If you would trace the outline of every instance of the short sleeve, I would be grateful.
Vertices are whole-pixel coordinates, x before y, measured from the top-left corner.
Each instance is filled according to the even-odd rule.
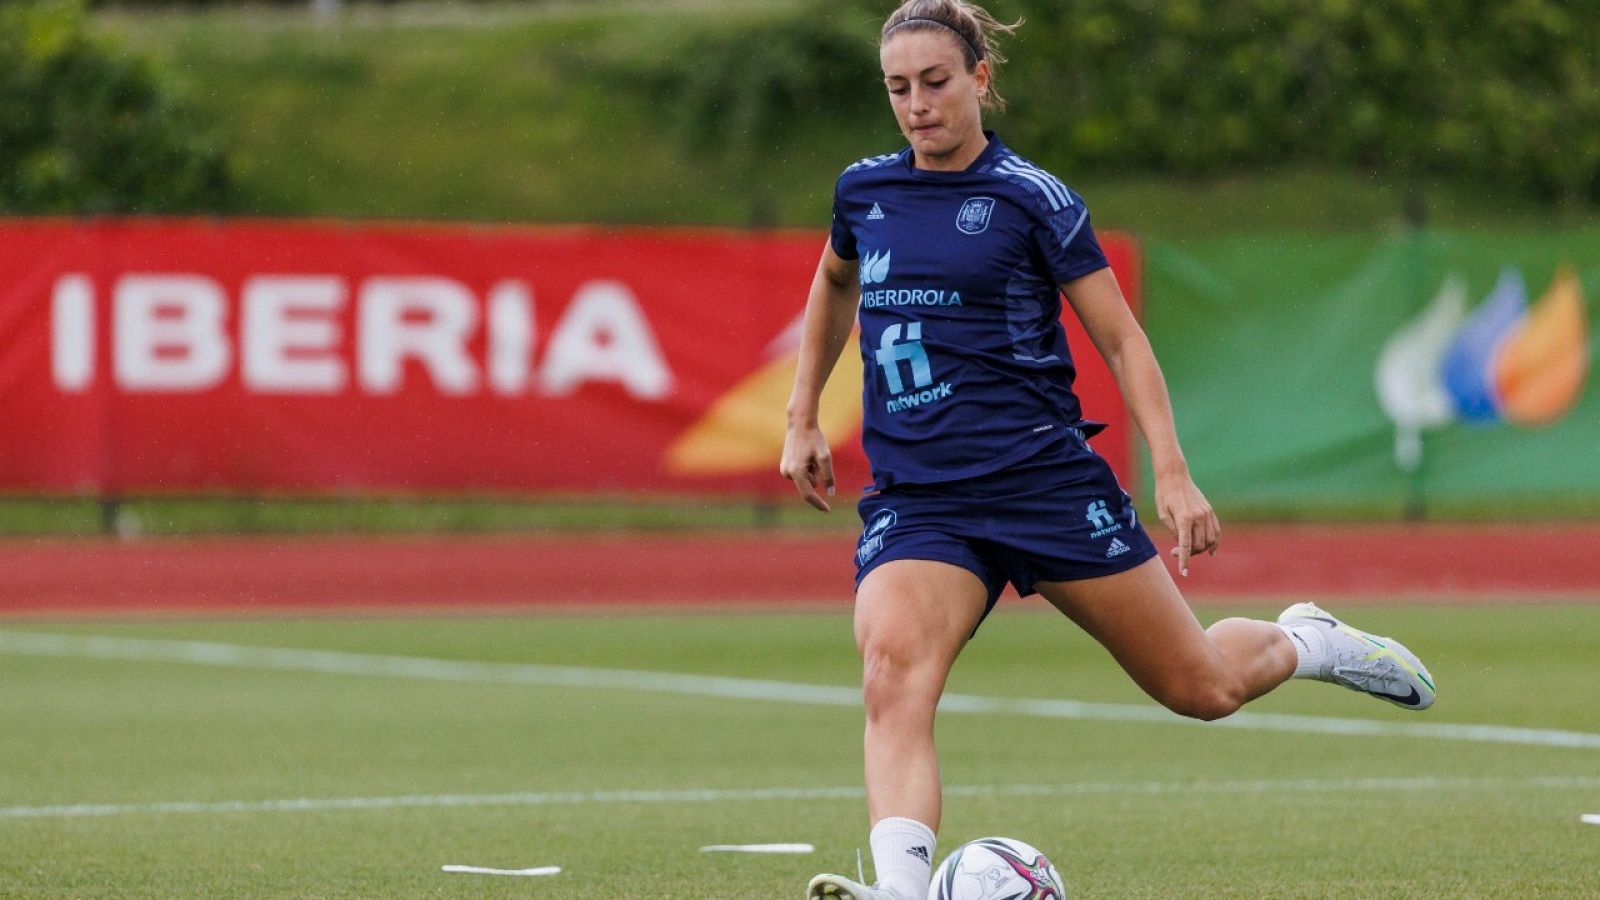
[[[1053,282],[1058,285],[1109,266],[1092,228],[1088,209],[1079,198],[1071,194],[1073,202],[1060,210],[1049,212],[1042,211],[1035,224],[1034,235],[1039,250],[1049,269]]]
[[[846,260],[856,260],[859,255],[854,234],[843,214],[843,208],[840,185],[836,184],[834,195],[830,233],[831,244],[835,254],[840,258]]]

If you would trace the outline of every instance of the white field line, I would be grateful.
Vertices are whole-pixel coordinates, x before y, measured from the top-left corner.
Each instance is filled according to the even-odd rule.
[[[471,683],[496,683],[578,688],[600,688],[822,706],[860,707],[859,688],[741,678],[532,664],[465,661],[214,643],[51,634],[0,630],[0,653],[25,655],[126,660]],[[1182,717],[1154,705],[1111,704],[1069,700],[1012,698],[950,693],[943,697],[939,709],[946,714],[996,714],[1046,718],[1167,724],[1349,736],[1409,737],[1600,751],[1600,733],[1476,724],[1395,721],[1241,712],[1210,724]]]
[[[335,798],[310,798],[258,801],[188,802],[0,807],[0,820],[102,817],[143,814],[251,813],[355,811],[415,808],[522,807],[630,804],[643,805],[779,801],[794,802],[847,800],[858,801],[865,796],[862,787],[640,790],[421,795]],[[1211,782],[1167,781],[945,786],[944,796],[1034,798],[1100,796],[1286,795],[1355,792],[1502,791],[1532,789],[1567,791],[1600,789],[1600,777],[1574,776],[1531,776],[1514,778],[1449,777],[1251,780]]]
[[[453,864],[441,866],[441,871],[446,873],[491,875],[500,876],[548,876],[560,874],[561,870],[558,866],[537,867],[520,869],[509,869]]]

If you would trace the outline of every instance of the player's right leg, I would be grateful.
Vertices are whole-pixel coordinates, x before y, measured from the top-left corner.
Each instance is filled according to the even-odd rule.
[[[933,716],[953,662],[981,620],[987,605],[987,589],[972,572],[951,563],[917,559],[898,559],[871,570],[858,589],[855,608],[855,638],[863,666],[863,698],[866,710],[865,759],[869,814],[874,822],[890,816],[913,818],[937,829],[940,813],[939,774],[933,746]]]
[[[840,875],[820,875],[809,884],[807,897],[843,900],[925,900],[941,810],[941,788],[933,734],[934,714],[951,666],[987,609],[988,589],[974,573],[954,564],[920,559],[894,559],[868,571],[856,593],[855,637],[863,665],[863,695],[866,709],[865,770],[869,814],[873,825],[870,840],[878,884],[872,888]]]

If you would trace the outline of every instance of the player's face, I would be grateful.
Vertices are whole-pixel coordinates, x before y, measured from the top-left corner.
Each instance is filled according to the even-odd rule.
[[[986,142],[981,126],[980,97],[987,89],[990,74],[987,61],[979,60],[973,72],[967,72],[957,36],[930,30],[895,34],[879,49],[885,82],[899,127],[917,156],[917,163],[931,169],[970,162]]]

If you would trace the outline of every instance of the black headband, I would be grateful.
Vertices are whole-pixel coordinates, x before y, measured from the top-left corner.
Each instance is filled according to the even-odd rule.
[[[959,29],[939,19],[928,17],[909,17],[892,26],[884,32],[884,38],[900,27],[912,22],[928,22],[936,24],[951,31],[961,39],[973,53],[976,60],[982,60],[984,56],[979,47]]]

